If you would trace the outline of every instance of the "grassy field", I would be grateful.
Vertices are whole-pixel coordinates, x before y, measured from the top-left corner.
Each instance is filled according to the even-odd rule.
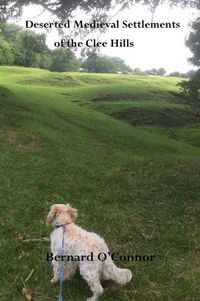
[[[200,112],[189,107],[177,94],[177,78],[141,77],[125,75],[105,75],[74,73],[51,73],[43,70],[8,67],[0,67],[0,213],[1,236],[0,259],[0,301],[23,301],[21,277],[26,278],[32,269],[36,270],[27,284],[29,289],[35,292],[35,301],[50,301],[57,300],[59,285],[51,285],[52,267],[45,260],[45,255],[49,250],[49,242],[23,242],[27,239],[47,237],[52,230],[45,225],[45,218],[51,204],[62,202],[70,203],[79,210],[78,224],[87,229],[99,233],[107,241],[111,251],[123,254],[144,254],[156,255],[156,260],[150,263],[142,262],[119,262],[117,266],[130,268],[134,274],[133,280],[123,288],[112,282],[102,283],[108,291],[99,299],[109,301],[198,301],[200,294],[199,262],[200,252],[199,220],[200,174]],[[91,294],[86,284],[77,273],[74,279],[64,285],[64,300],[73,301],[86,300]]]

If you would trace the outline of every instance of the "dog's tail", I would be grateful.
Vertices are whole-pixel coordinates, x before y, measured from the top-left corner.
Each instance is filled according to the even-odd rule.
[[[111,258],[108,258],[104,263],[103,274],[103,278],[109,280],[109,279],[113,280],[122,285],[123,285],[130,281],[132,277],[132,272],[128,269],[123,269],[117,268],[115,264],[114,263]]]

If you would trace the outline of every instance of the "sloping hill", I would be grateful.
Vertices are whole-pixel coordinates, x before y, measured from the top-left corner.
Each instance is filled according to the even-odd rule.
[[[22,300],[20,276],[25,278],[34,267],[35,271],[28,283],[29,288],[36,292],[36,301],[48,301],[57,299],[58,286],[49,285],[52,271],[50,265],[45,262],[45,253],[49,251],[49,244],[45,242],[23,242],[27,239],[47,237],[51,230],[45,226],[45,217],[51,204],[59,202],[69,202],[80,211],[78,224],[103,236],[108,243],[112,251],[127,254],[157,255],[153,263],[118,262],[118,266],[131,268],[135,275],[132,282],[123,288],[109,282],[109,291],[100,299],[109,301],[134,300],[147,301],[162,300],[184,300],[186,295],[189,300],[198,300],[199,295],[198,256],[198,228],[200,151],[198,147],[177,139],[169,138],[170,124],[161,129],[160,124],[139,123],[139,126],[133,126],[110,115],[130,107],[139,109],[145,121],[150,106],[156,110],[164,107],[178,113],[169,117],[178,119],[179,111],[183,110],[187,120],[184,125],[190,132],[194,126],[198,129],[198,116],[179,99],[174,96],[176,80],[132,77],[122,75],[66,74],[57,74],[35,69],[0,67],[0,190],[1,208],[0,215],[1,231],[0,266],[2,270],[0,274],[1,285],[0,300]],[[72,281],[64,285],[64,297],[74,301],[86,300],[90,292],[81,277],[77,275]],[[184,137],[183,128],[179,129]],[[152,108],[151,115],[155,113]]]

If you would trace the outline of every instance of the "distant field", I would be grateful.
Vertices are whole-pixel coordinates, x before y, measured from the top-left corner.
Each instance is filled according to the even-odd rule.
[[[177,84],[181,79],[173,78],[145,77],[141,76],[73,73],[53,73],[43,70],[14,67],[0,67],[0,198],[1,202],[0,221],[1,246],[0,251],[0,280],[1,284],[0,301],[23,301],[21,292],[22,286],[20,277],[26,278],[34,267],[35,271],[28,283],[29,289],[35,292],[35,301],[52,301],[57,299],[59,285],[51,285],[52,267],[44,261],[45,254],[49,249],[49,242],[23,242],[24,239],[47,237],[52,230],[45,225],[45,217],[51,204],[58,202],[70,203],[80,211],[78,224],[87,229],[98,233],[105,238],[111,250],[123,254],[149,254],[158,255],[153,263],[118,262],[117,266],[130,268],[134,274],[133,280],[123,288],[112,282],[106,282],[102,284],[109,289],[99,300],[114,301],[198,301],[200,294],[199,262],[200,248],[199,224],[200,170],[200,112],[186,104],[178,94]],[[77,274],[74,279],[64,285],[64,300],[79,301],[86,300],[90,295],[89,287]]]

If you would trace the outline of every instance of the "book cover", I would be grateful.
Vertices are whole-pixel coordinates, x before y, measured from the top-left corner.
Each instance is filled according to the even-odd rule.
[[[200,34],[199,1],[181,0],[158,1],[154,0],[64,1],[40,0],[22,1],[0,1],[0,232],[0,301],[68,301],[101,301],[198,301],[200,296],[199,265],[200,248],[199,233],[200,155]]]

